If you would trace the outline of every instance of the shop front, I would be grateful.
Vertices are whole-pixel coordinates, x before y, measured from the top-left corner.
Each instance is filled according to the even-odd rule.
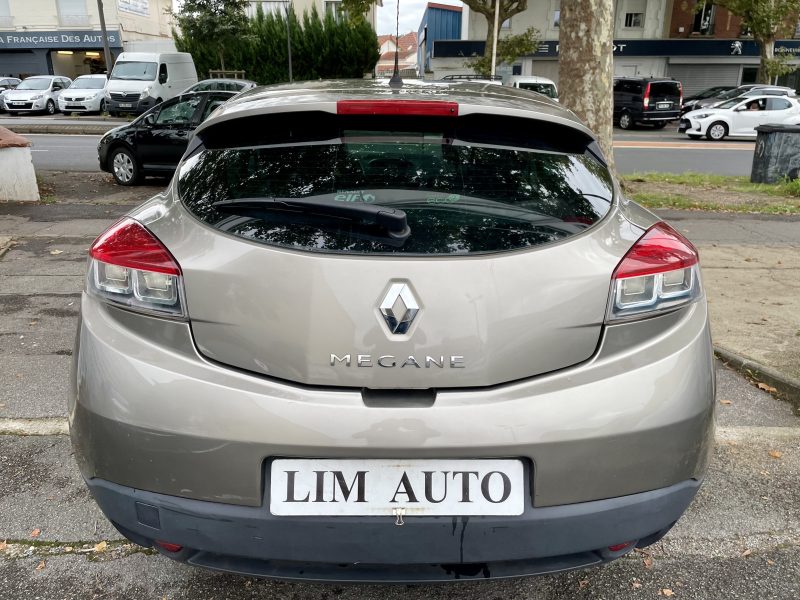
[[[0,76],[26,77],[32,75],[42,75],[47,74],[65,76],[73,79],[80,75],[106,72],[106,68],[103,49],[103,40],[101,32],[93,30],[58,30],[56,31],[34,31],[0,32]],[[106,33],[112,56],[116,57],[123,49],[119,30],[111,30]]]

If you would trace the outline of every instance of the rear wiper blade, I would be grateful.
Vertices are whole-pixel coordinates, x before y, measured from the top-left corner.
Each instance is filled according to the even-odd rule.
[[[215,201],[210,205],[218,211],[233,214],[249,214],[274,211],[283,212],[290,210],[298,211],[304,214],[312,214],[351,219],[363,223],[371,223],[386,229],[388,237],[401,242],[406,240],[410,234],[406,213],[402,210],[380,205],[361,202],[345,202],[333,200],[329,195],[324,197],[288,198],[245,198]]]

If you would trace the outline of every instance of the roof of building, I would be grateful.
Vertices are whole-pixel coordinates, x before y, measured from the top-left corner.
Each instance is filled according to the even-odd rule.
[[[450,5],[432,2],[428,2],[427,8],[433,8],[452,11],[457,12],[462,12],[463,8],[460,6]]]

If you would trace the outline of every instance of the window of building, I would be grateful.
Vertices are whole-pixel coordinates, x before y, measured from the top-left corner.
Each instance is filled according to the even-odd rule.
[[[644,17],[644,13],[626,13],[625,18],[625,22],[624,26],[627,28],[639,28],[643,27]]]
[[[260,7],[264,15],[273,14],[283,15],[286,12],[287,2],[280,0],[251,0],[246,8],[246,13],[248,17],[253,18],[257,15],[258,7]]]
[[[325,0],[325,14],[331,14],[336,21],[338,22],[346,16],[346,12],[343,8],[340,0]]]
[[[511,18],[509,18],[504,21],[501,25],[501,29],[506,30],[512,29],[511,28]]]
[[[553,28],[559,28],[560,26],[560,10],[557,10],[553,11]]]
[[[90,22],[85,0],[57,0],[59,19],[61,26],[88,26]]]
[[[13,17],[11,14],[9,4],[9,0],[0,0],[0,28],[9,28],[13,27]]]
[[[715,6],[710,2],[706,1],[698,4],[702,4],[702,8],[698,9],[695,15],[692,32],[695,34],[706,35],[712,35],[714,31],[714,26]]]

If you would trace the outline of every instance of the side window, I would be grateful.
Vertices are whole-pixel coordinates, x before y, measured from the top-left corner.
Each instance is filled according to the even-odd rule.
[[[161,63],[159,67],[159,81],[163,83],[164,82],[168,81],[168,76],[167,65],[163,63]]]
[[[785,110],[791,108],[791,102],[784,98],[767,98],[767,103],[766,110]]]
[[[202,99],[202,96],[195,96],[188,99],[176,102],[162,108],[155,122],[160,125],[184,125],[190,123],[195,112]]]
[[[199,122],[205,121],[212,112],[219,106],[223,104],[228,100],[228,96],[222,97],[217,96],[213,96],[209,98],[207,103],[203,111],[202,117]]]

